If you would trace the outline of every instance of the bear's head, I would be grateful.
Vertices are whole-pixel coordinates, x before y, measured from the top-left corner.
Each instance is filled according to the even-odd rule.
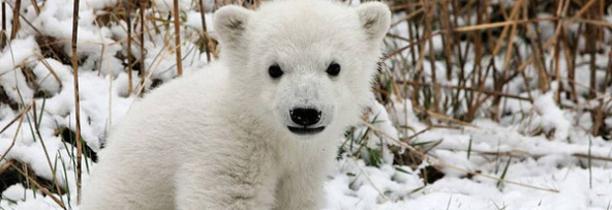
[[[319,0],[292,0],[266,3],[254,12],[237,6],[224,6],[215,13],[214,25],[221,47],[221,60],[229,69],[230,90],[239,94],[240,103],[247,106],[242,110],[256,116],[265,129],[278,130],[284,135],[296,135],[306,139],[316,136],[341,135],[346,127],[358,122],[361,112],[371,99],[371,81],[376,71],[382,40],[389,27],[391,15],[388,7],[382,3],[374,2],[362,4],[354,8],[334,2]]]

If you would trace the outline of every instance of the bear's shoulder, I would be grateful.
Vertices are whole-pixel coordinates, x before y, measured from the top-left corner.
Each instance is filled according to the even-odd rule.
[[[218,105],[219,98],[226,94],[227,80],[227,68],[218,63],[212,63],[205,67],[168,82],[152,90],[142,98],[135,101],[130,108],[126,119],[141,118],[148,118],[153,114],[159,117],[170,117],[174,118],[178,116],[188,119],[192,118],[196,118],[198,114],[205,115],[213,114],[211,108]]]

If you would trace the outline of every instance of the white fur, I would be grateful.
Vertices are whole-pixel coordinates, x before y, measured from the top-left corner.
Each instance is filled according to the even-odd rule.
[[[199,73],[174,80],[156,90],[134,105],[124,120],[111,135],[106,149],[101,152],[101,158],[84,190],[81,210],[162,210],[173,209],[186,210],[219,209],[276,209],[281,210],[316,209],[320,206],[324,176],[336,153],[335,140],[341,137],[346,127],[357,123],[362,109],[370,97],[370,81],[375,71],[381,41],[389,26],[390,12],[382,3],[367,3],[354,8],[326,1],[280,1],[263,4],[256,12],[228,5],[216,12],[215,25],[221,44],[221,59]],[[287,112],[297,106],[318,107],[322,112],[321,125],[327,126],[321,133],[310,135],[295,135],[286,128],[291,122]],[[272,79],[268,74],[268,66],[278,63],[285,72],[280,79]],[[336,77],[331,77],[325,71],[332,60],[341,65],[341,73]]]

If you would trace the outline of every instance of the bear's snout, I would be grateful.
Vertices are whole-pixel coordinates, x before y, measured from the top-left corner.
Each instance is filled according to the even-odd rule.
[[[289,115],[292,121],[296,126],[288,126],[288,128],[292,133],[300,135],[307,135],[316,134],[324,130],[325,126],[320,126],[316,127],[315,125],[319,124],[321,120],[322,113],[320,110],[313,108],[305,108],[297,107],[299,108],[294,108],[289,111]]]
[[[315,124],[319,122],[321,118],[321,111],[318,110],[313,108],[295,108],[290,111],[290,116],[293,122],[301,126],[307,127]]]

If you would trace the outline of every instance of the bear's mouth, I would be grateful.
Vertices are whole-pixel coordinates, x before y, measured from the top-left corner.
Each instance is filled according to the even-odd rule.
[[[298,127],[288,126],[288,129],[293,133],[299,135],[311,135],[319,133],[325,129],[325,126],[317,127]]]

